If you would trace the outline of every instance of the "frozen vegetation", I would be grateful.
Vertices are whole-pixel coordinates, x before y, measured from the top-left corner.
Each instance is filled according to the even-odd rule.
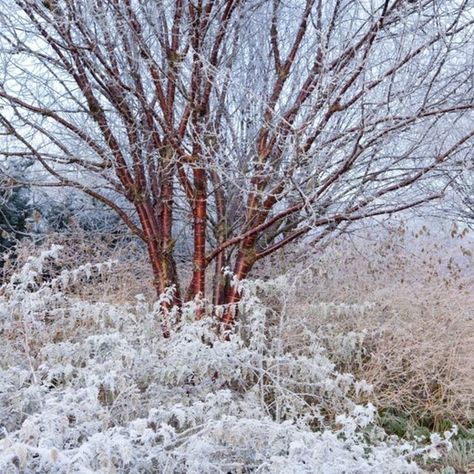
[[[73,296],[70,287],[88,284],[114,269],[114,262],[98,265],[85,265],[73,270],[61,270],[53,262],[61,255],[61,247],[57,246],[30,260],[3,286],[0,307],[0,473],[53,473],[71,472],[84,473],[101,472],[226,473],[400,473],[419,472],[417,462],[438,456],[449,447],[452,431],[423,440],[408,442],[387,434],[377,425],[375,408],[369,403],[359,403],[372,388],[365,381],[337,371],[316,333],[311,331],[299,335],[299,344],[292,342],[291,324],[284,310],[279,312],[262,303],[261,294],[271,294],[276,298],[285,291],[285,279],[267,282],[234,282],[243,296],[239,309],[241,322],[229,341],[215,330],[212,318],[194,319],[199,302],[187,303],[169,338],[163,338],[161,328],[165,322],[158,302],[153,308],[141,296],[130,306],[86,301]],[[170,313],[168,322],[176,316]]]
[[[0,474],[99,473],[229,474],[260,473],[383,474],[427,471],[443,474],[474,472],[474,288],[472,223],[474,215],[474,89],[473,84],[474,2],[466,0],[263,0],[0,0],[0,301]],[[463,218],[441,237],[426,220]]]

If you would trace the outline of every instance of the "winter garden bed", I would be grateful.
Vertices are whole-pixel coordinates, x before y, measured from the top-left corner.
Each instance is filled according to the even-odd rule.
[[[161,337],[161,313],[139,296],[133,307],[83,301],[68,294],[68,288],[108,271],[114,264],[85,265],[72,271],[64,270],[45,282],[43,269],[60,256],[61,247],[55,247],[32,259],[3,286],[0,304],[0,471],[4,473],[120,472],[207,473],[229,472],[342,473],[419,472],[416,462],[431,457],[438,457],[450,444],[451,431],[441,436],[433,434],[431,440],[407,441],[388,435],[375,423],[376,413],[373,405],[355,403],[371,386],[347,373],[338,373],[316,334],[309,331],[304,336],[305,344],[292,345],[287,320],[264,305],[256,295],[260,291],[279,289],[279,282],[239,282],[243,296],[240,306],[241,322],[230,341],[223,341],[216,333],[212,318],[193,321],[197,303],[185,306],[180,324],[175,327],[168,339]]]

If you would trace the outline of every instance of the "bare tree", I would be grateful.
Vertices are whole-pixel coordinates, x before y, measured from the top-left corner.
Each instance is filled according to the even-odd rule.
[[[450,200],[442,207],[443,215],[447,215],[452,218],[459,219],[471,227],[474,223],[474,153],[470,152],[462,161],[458,161],[450,170],[453,182],[453,191],[450,195]]]
[[[472,148],[474,134],[471,65],[473,50],[474,15],[467,0],[296,0],[289,2],[273,0],[0,0],[0,65],[0,116],[3,156],[36,160],[51,177],[43,185],[76,187],[112,207],[147,247],[158,293],[173,285],[175,304],[206,294],[206,269],[213,268],[212,302],[232,306],[240,297],[221,270],[228,266],[238,279],[246,278],[256,262],[303,236],[317,240],[334,232],[341,224],[405,209],[440,197],[448,182],[443,169]],[[182,291],[176,268],[177,249],[192,234],[193,275],[187,291]],[[225,324],[232,324],[232,311],[225,312]]]

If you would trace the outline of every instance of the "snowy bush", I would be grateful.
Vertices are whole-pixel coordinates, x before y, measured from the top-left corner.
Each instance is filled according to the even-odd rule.
[[[125,307],[82,301],[68,293],[68,287],[85,283],[113,267],[113,261],[103,265],[85,265],[73,271],[57,271],[48,277],[43,270],[59,257],[61,248],[56,247],[32,259],[2,287],[0,305],[0,473],[122,472],[207,473],[228,472],[343,473],[418,472],[416,457],[438,455],[438,448],[449,446],[450,432],[443,438],[434,436],[426,446],[417,446],[386,435],[375,423],[375,407],[358,405],[351,400],[349,394],[371,389],[363,381],[357,382],[350,374],[338,373],[314,334],[305,334],[305,346],[293,345],[288,337],[285,314],[266,307],[257,296],[262,292],[281,291],[282,282],[238,282],[243,297],[239,307],[239,324],[229,341],[219,333],[216,318],[208,317],[195,321],[196,302],[183,307],[179,323],[173,327],[169,338],[162,338],[161,315],[157,305],[151,306],[139,296],[135,306]]]

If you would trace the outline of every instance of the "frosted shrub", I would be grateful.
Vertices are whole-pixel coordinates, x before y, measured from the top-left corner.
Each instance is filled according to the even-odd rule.
[[[220,333],[213,317],[195,321],[196,301],[183,308],[179,325],[173,326],[169,339],[162,338],[160,327],[163,322],[157,305],[149,306],[140,295],[134,308],[82,301],[68,294],[69,285],[82,284],[114,265],[85,265],[71,272],[59,271],[49,279],[43,274],[45,266],[59,257],[60,248],[55,247],[30,261],[3,286],[0,301],[0,352],[0,473],[120,472],[207,473],[221,472],[350,473],[418,472],[415,457],[437,455],[436,447],[449,446],[449,439],[435,437],[429,446],[415,446],[387,436],[374,424],[375,408],[354,403],[347,394],[370,389],[364,382],[356,382],[350,374],[337,373],[314,334],[304,334],[305,346],[293,345],[287,329],[287,315],[283,297],[280,309],[266,307],[257,296],[262,292],[279,293],[285,282],[239,282],[242,299],[238,309],[240,322],[229,341]]]

